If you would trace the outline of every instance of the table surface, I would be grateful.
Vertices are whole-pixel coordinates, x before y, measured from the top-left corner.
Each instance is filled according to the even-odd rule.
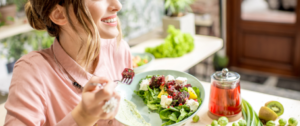
[[[279,117],[287,120],[291,117],[295,117],[300,123],[300,101],[290,99],[286,98],[279,97],[251,91],[241,89],[241,92],[242,98],[249,102],[254,110],[258,115],[259,110],[266,102],[271,101],[277,101],[281,102],[284,107],[284,114]],[[207,114],[208,110],[208,106],[210,90],[210,83],[204,82],[200,82],[203,84],[205,91],[205,100],[202,105],[199,112],[196,114],[200,117],[199,122],[195,123],[192,122],[192,119],[187,122],[186,125],[187,126],[205,126],[211,123],[212,121],[213,120],[209,118]],[[230,123],[226,126],[230,126],[233,124],[231,123]],[[278,124],[278,120],[276,120],[276,124]],[[242,83],[241,86],[242,87],[243,87]]]
[[[185,71],[194,66],[198,63],[215,53],[223,47],[223,40],[219,38],[207,36],[199,35],[195,35],[195,49],[191,52],[181,57],[175,58],[169,58],[155,59],[153,63],[143,71],[158,70],[165,69],[172,70]],[[143,53],[146,47],[154,47],[164,42],[164,39],[153,39],[148,41],[147,41],[137,45],[131,48],[131,52],[138,53]]]
[[[261,106],[263,106],[266,102],[275,100],[280,102],[283,104],[284,108],[284,114],[279,117],[283,118],[288,120],[290,117],[295,117],[300,123],[300,101],[289,99],[265,94],[241,89],[241,93],[242,97],[250,103],[254,110],[258,113]],[[186,124],[186,126],[205,126],[211,123],[212,119],[209,118],[207,114],[208,110],[208,105],[210,90],[210,84],[206,82],[200,82],[202,83],[205,90],[205,99],[201,106],[200,110],[197,114],[200,118],[199,122],[195,123],[193,123],[190,119]],[[3,125],[4,123],[6,112],[4,108],[4,104],[0,104],[0,125]],[[0,97],[0,102],[7,99],[6,98],[6,97]],[[231,126],[232,123],[229,123],[228,126]]]

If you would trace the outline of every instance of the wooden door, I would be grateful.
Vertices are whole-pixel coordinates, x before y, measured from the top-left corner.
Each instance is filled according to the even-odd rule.
[[[241,7],[243,0],[227,0],[226,7],[226,23],[227,28],[226,32],[227,36],[226,46],[227,54],[230,60],[230,66],[239,68],[248,69],[267,72],[274,73],[286,76],[300,77],[300,8],[300,2],[298,2],[296,8],[294,18],[287,19],[285,16],[281,16],[282,18],[273,19],[267,18],[260,20],[248,20],[249,15],[242,14]]]

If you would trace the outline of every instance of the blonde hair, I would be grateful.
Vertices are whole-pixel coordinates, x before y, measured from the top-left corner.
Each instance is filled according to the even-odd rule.
[[[25,9],[26,13],[29,23],[34,29],[39,30],[47,30],[50,35],[54,37],[58,37],[60,31],[60,27],[56,24],[52,22],[49,16],[55,6],[58,4],[65,7],[67,9],[65,10],[69,10],[71,4],[72,6],[73,4],[73,10],[75,14],[76,18],[81,26],[83,27],[85,31],[88,35],[87,39],[85,43],[85,49],[82,49],[84,43],[82,42],[80,50],[78,53],[83,53],[85,57],[80,57],[81,60],[79,61],[83,66],[85,70],[88,70],[89,65],[93,63],[98,63],[97,57],[100,55],[100,48],[101,44],[100,39],[100,35],[95,23],[92,19],[90,11],[88,9],[84,3],[84,0],[29,0],[25,6]],[[119,31],[119,35],[117,36],[118,46],[122,38],[121,24],[118,18],[118,23],[117,27]],[[73,30],[78,33],[70,17],[69,11],[66,11],[67,13],[67,18],[70,23]],[[92,29],[88,28],[88,24],[92,25]]]

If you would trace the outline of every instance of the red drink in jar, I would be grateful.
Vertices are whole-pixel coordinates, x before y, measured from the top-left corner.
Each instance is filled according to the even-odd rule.
[[[224,68],[221,72],[217,72],[212,75],[211,79],[211,88],[209,106],[209,111],[216,116],[224,116],[229,117],[237,115],[241,112],[241,104],[242,98],[241,100],[240,83],[240,75],[237,73],[233,72],[229,72],[228,69]]]

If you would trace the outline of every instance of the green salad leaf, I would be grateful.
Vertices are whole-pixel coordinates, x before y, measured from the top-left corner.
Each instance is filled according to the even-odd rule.
[[[175,122],[179,122],[185,118],[188,114],[183,107],[180,111],[180,115],[177,121]]]
[[[175,115],[179,112],[173,112],[170,116],[169,114],[169,119],[173,121],[177,121],[177,115]]]
[[[200,106],[202,100],[200,95],[201,95],[199,88],[196,87],[192,87],[195,92],[197,95],[197,100]]]
[[[162,124],[162,126],[165,126],[170,125],[176,123],[175,121],[170,120],[168,121],[167,122]]]
[[[147,104],[147,107],[151,110],[158,110],[160,108],[160,104]]]
[[[170,119],[169,116],[170,115],[174,112],[179,112],[179,110],[173,107],[171,107],[166,109],[165,109],[161,111],[160,112],[159,114],[161,119],[165,120],[166,119]]]

